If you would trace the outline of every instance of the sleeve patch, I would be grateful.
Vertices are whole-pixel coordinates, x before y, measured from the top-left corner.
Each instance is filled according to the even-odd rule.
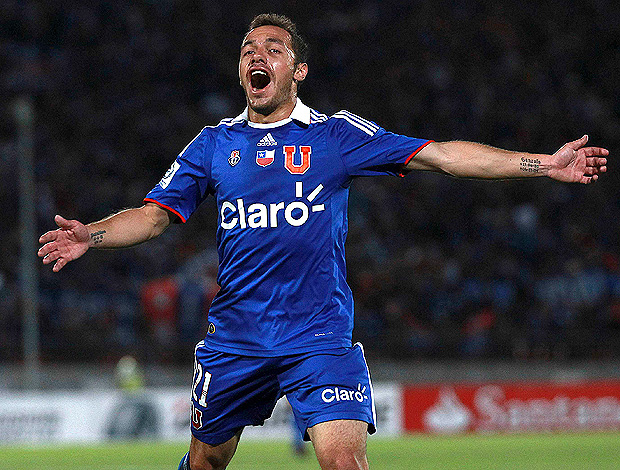
[[[166,189],[172,180],[173,177],[180,167],[180,164],[175,160],[165,174],[158,184],[162,189]]]

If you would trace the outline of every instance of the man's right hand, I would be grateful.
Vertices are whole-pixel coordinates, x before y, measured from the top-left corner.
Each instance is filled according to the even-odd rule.
[[[64,267],[67,263],[80,257],[90,248],[90,236],[88,228],[83,224],[76,220],[67,220],[57,214],[54,219],[59,229],[47,232],[39,238],[39,243],[45,244],[38,250],[38,256],[43,258],[43,264],[49,264],[56,261],[53,267],[53,272],[57,272]]]

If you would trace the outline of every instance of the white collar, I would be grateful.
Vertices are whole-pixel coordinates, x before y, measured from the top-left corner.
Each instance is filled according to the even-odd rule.
[[[301,100],[297,97],[295,106],[290,116],[282,120],[271,123],[265,123],[267,124],[250,122],[248,118],[248,108],[246,107],[244,111],[233,120],[233,122],[238,122],[247,121],[249,126],[257,128],[272,128],[281,126],[290,122],[293,120],[297,121],[305,125],[309,125],[311,120],[310,112],[310,108],[301,102]]]

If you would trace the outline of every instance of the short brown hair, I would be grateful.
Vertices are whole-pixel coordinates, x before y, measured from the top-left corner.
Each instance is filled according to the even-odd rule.
[[[272,13],[268,13],[266,14],[260,14],[254,17],[250,23],[246,35],[254,29],[261,26],[275,26],[283,29],[290,34],[292,41],[292,47],[295,58],[295,65],[302,63],[306,63],[308,58],[308,46],[304,39],[299,34],[295,24],[288,16]]]

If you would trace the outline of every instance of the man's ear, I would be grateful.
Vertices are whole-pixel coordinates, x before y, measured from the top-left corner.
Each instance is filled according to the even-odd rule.
[[[296,66],[296,69],[293,76],[293,80],[300,82],[304,80],[305,79],[308,72],[308,67],[307,63],[301,63]]]

